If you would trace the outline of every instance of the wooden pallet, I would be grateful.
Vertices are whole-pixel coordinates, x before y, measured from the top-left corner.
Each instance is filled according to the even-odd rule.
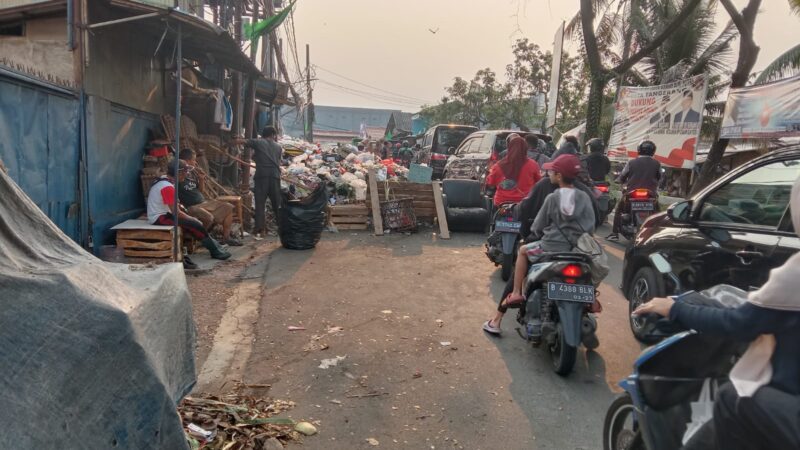
[[[368,226],[369,210],[365,204],[354,204],[352,205],[339,205],[330,207],[330,222],[340,230],[367,230]]]
[[[149,258],[161,260],[168,262],[172,261],[173,251],[172,252],[173,234],[174,230],[121,229],[116,231],[116,242],[118,248],[122,248],[126,257],[143,258]],[[178,251],[178,260],[182,260],[182,254]],[[180,243],[181,237],[181,228],[178,229]]]

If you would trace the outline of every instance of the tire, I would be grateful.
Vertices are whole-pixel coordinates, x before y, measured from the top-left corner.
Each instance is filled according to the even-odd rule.
[[[549,349],[555,372],[561,376],[568,376],[572,371],[576,362],[577,348],[567,344],[566,341],[561,323],[559,322],[556,327],[556,334],[557,334],[554,345],[549,346]]]
[[[625,424],[628,418],[634,413],[635,409],[631,398],[629,394],[625,393],[616,398],[607,411],[603,427],[603,450],[645,450],[641,434],[641,429],[633,424],[630,430],[625,428]]]
[[[639,341],[645,344],[653,344],[659,340],[650,336],[650,331],[652,331],[652,324],[643,318],[634,318],[633,313],[639,306],[646,303],[654,297],[659,296],[663,296],[663,292],[655,271],[649,267],[642,267],[637,271],[632,280],[626,297],[629,302],[629,324],[634,337]]]
[[[510,254],[503,254],[502,266],[501,271],[501,277],[503,281],[508,281],[514,268],[514,254],[512,253]]]

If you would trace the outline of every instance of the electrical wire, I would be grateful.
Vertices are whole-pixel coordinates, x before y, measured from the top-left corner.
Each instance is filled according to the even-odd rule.
[[[421,104],[413,102],[388,98],[378,96],[372,93],[356,90],[332,83],[330,83],[320,79],[319,82],[328,86],[332,89],[339,92],[367,99],[381,101],[381,102],[407,108],[419,108]]]
[[[437,102],[432,102],[419,98],[397,93],[373,86],[348,77],[337,73],[325,68],[315,64],[311,64],[313,68],[318,69],[349,81],[362,86],[366,87],[395,96],[399,98],[403,98],[419,102],[433,104]]]
[[[319,82],[339,89],[364,95],[368,95],[374,98],[385,100],[395,103],[407,104],[414,105],[419,105],[420,102],[413,100],[407,100],[407,99],[390,96],[362,90],[342,85],[328,81],[324,79],[318,79]]]

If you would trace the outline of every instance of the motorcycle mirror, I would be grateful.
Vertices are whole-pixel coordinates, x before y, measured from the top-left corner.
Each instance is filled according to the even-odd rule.
[[[672,266],[662,254],[658,253],[653,253],[649,255],[649,259],[655,268],[662,274],[668,274],[672,272]]]

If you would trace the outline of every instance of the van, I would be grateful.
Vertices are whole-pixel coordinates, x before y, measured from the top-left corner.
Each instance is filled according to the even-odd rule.
[[[433,170],[433,179],[441,179],[449,156],[467,137],[474,132],[478,131],[478,128],[473,126],[448,124],[439,124],[428,129],[424,136],[422,147],[423,152],[430,155],[430,165]]]

